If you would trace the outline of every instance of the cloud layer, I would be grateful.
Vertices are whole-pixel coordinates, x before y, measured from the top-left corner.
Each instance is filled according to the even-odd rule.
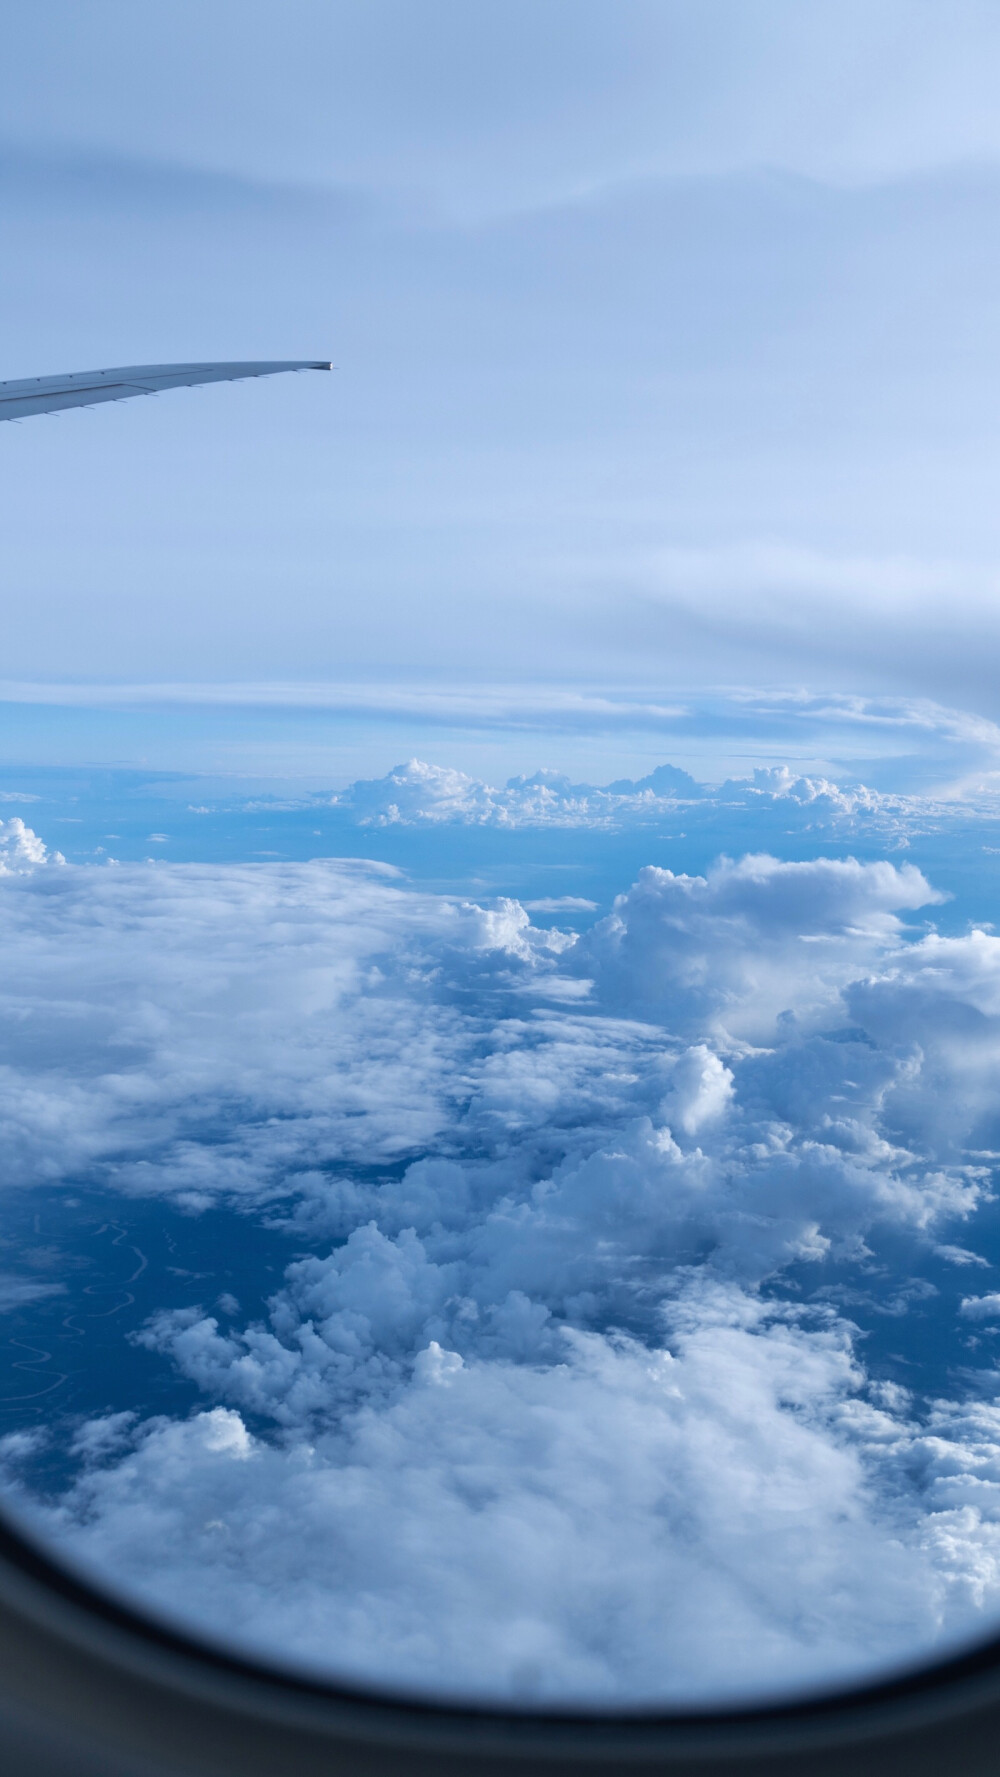
[[[62,1546],[118,1584],[189,1622],[285,1661],[416,1691],[590,1704],[710,1700],[782,1692],[894,1665],[988,1627],[1000,1605],[1000,1420],[990,1342],[989,1159],[1000,1146],[1000,940],[984,929],[948,939],[921,923],[940,897],[914,866],[826,857],[792,864],[754,853],[690,877],[651,867],[582,935],[537,928],[516,900],[482,905],[416,892],[386,868],[341,864],[54,869],[20,823],[12,841],[31,867],[3,881],[0,937],[19,967],[3,986],[2,1126],[8,1190],[77,1176],[198,1210],[220,1201],[269,1224],[287,1267],[263,1319],[246,1321],[235,1303],[154,1314],[139,1338],[201,1389],[206,1406],[184,1421],[129,1412],[71,1427],[81,1468],[68,1490],[43,1502],[20,1480],[24,1436],[6,1442],[7,1485]],[[888,1379],[858,1326],[918,1316],[937,1291],[924,1274],[931,1251],[965,1280],[948,1335],[964,1366],[945,1395]],[[433,781],[434,796],[468,807],[468,781]]]
[[[759,815],[779,810],[783,818],[813,829],[825,825],[847,832],[859,817],[888,833],[927,804],[855,785],[846,790],[826,778],[794,773],[787,765],[757,768],[751,778],[725,781],[714,794],[684,770],[665,763],[640,779],[619,779],[603,787],[574,781],[552,769],[511,777],[501,789],[455,769],[413,758],[392,768],[382,779],[358,780],[331,799],[332,806],[350,815],[362,827],[477,825],[507,829],[517,827],[618,828],[629,825],[649,825],[693,803],[709,801],[717,819],[719,807],[748,809]]]

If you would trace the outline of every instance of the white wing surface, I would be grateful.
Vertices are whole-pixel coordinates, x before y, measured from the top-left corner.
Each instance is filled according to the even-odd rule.
[[[225,362],[135,366],[0,382],[0,421],[51,413],[82,406],[162,392],[169,389],[226,380],[235,380],[302,370],[331,370],[331,363],[308,361],[278,361],[270,362]]]

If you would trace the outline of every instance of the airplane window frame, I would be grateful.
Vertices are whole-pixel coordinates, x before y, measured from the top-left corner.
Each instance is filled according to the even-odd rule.
[[[612,1713],[449,1704],[348,1687],[256,1661],[182,1632],[72,1572],[0,1512],[0,1763],[9,1777],[228,1777],[294,1773],[297,1777],[547,1777],[562,1773],[664,1772],[673,1777],[787,1777],[807,1769],[810,1777],[874,1777],[898,1766],[912,1777],[943,1777],[959,1768],[966,1777],[995,1772],[1000,1735],[1000,1636],[945,1659],[874,1682],[785,1702],[716,1710]]]

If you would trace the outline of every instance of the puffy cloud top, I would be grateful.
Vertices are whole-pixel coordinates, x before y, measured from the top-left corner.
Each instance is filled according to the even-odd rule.
[[[845,985],[896,944],[903,929],[899,914],[943,899],[913,866],[826,859],[790,864],[759,854],[737,861],[721,859],[706,877],[689,877],[651,866],[578,947],[572,965],[595,975],[606,997],[667,1021],[674,1028],[766,1040],[781,1013],[808,1021],[827,1014]]]
[[[666,763],[640,779],[619,779],[603,787],[573,782],[562,773],[546,770],[510,778],[502,789],[452,768],[439,767],[414,758],[391,769],[383,779],[359,780],[333,798],[334,805],[353,815],[363,827],[454,823],[508,827],[551,825],[570,827],[646,824],[681,804],[700,803],[742,804],[757,811],[775,806],[802,813],[810,824],[870,816],[891,824],[903,807],[902,798],[880,794],[861,785],[845,790],[828,780],[797,775],[786,766],[756,770],[750,780],[728,780],[714,797],[687,772]]]
[[[49,854],[44,843],[24,822],[20,817],[13,817],[6,821],[0,821],[0,876],[23,875],[32,871],[35,867],[46,863],[61,864],[65,861],[59,851]]]

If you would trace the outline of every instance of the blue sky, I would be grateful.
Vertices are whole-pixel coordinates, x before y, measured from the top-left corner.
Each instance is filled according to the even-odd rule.
[[[732,684],[915,696],[995,717],[998,555],[996,406],[999,135],[991,89],[1000,25],[991,7],[757,5],[231,5],[215,3],[154,13],[118,4],[10,8],[0,132],[6,269],[0,299],[6,375],[171,358],[331,354],[338,371],[5,427],[0,438],[6,597],[4,679],[15,682],[245,684],[319,682],[651,687],[668,694]],[[190,708],[157,762],[219,764]],[[413,749],[352,729],[339,740],[379,772]],[[87,719],[73,747],[129,763],[143,751]],[[287,768],[353,776],[349,761],[288,738]],[[550,719],[551,740],[509,766],[572,763],[575,746]],[[650,739],[637,736],[608,769],[645,768]],[[22,719],[6,708],[7,756],[24,756]]]

